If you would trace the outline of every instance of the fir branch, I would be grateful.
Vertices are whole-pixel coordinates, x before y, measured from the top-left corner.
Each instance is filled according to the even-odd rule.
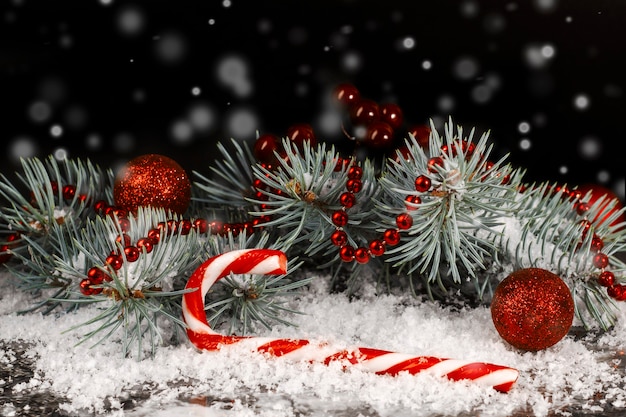
[[[130,229],[122,233],[118,219],[114,216],[97,217],[84,223],[82,227],[65,227],[70,234],[59,234],[66,240],[57,244],[71,249],[60,251],[54,256],[45,256],[45,249],[38,249],[38,254],[33,259],[46,270],[53,271],[52,275],[62,277],[65,284],[64,291],[46,300],[51,307],[63,304],[74,308],[86,304],[91,304],[96,308],[101,305],[107,306],[102,312],[73,329],[86,326],[95,326],[83,336],[85,340],[97,338],[96,345],[122,330],[123,354],[130,355],[133,347],[137,347],[137,352],[143,352],[144,342],[148,340],[149,352],[153,352],[162,340],[162,328],[156,323],[162,318],[180,328],[185,328],[180,318],[180,301],[186,278],[197,266],[209,246],[193,229],[186,235],[182,235],[180,229],[163,229],[159,241],[150,253],[143,252],[136,262],[125,261],[120,269],[116,271],[106,266],[105,259],[112,251],[122,251],[123,247],[115,240],[126,232],[134,243],[160,223],[166,224],[170,217],[163,209],[140,208],[134,217],[129,217]],[[79,284],[91,267],[99,267],[112,278],[92,288],[99,288],[101,292],[84,296],[79,290]]]
[[[193,184],[204,193],[197,196],[196,200],[207,204],[211,207],[219,206],[238,207],[245,207],[250,203],[245,199],[253,193],[252,186],[253,178],[252,167],[256,162],[249,146],[246,142],[240,143],[232,139],[231,144],[234,150],[229,149],[221,143],[216,144],[223,159],[215,158],[214,165],[210,167],[210,171],[218,178],[209,178],[198,172],[193,172],[199,179]]]
[[[283,250],[295,250],[308,256],[328,251],[333,247],[329,237],[336,228],[331,219],[332,213],[342,208],[339,202],[340,195],[345,192],[349,167],[357,165],[356,160],[349,164],[339,164],[342,159],[332,146],[327,150],[324,143],[312,147],[307,142],[302,151],[286,140],[282,143],[287,157],[281,160],[281,166],[275,170],[269,170],[259,165],[252,167],[255,178],[261,181],[266,187],[264,193],[267,197],[266,201],[250,199],[254,204],[264,204],[265,210],[250,213],[256,216],[269,215],[273,219],[263,225],[275,227],[282,231]],[[376,232],[373,226],[374,215],[371,209],[379,191],[373,165],[368,160],[360,165],[363,171],[362,179],[363,189],[356,195],[357,203],[349,212],[348,225],[345,229],[352,242],[365,242]]]
[[[381,177],[380,184],[384,191],[384,198],[378,202],[377,211],[382,224],[393,227],[397,215],[407,211],[406,196],[417,194],[415,188],[415,178],[424,174],[431,180],[432,186],[431,190],[420,195],[421,203],[411,207],[410,213],[414,221],[403,238],[401,244],[388,250],[386,261],[399,268],[408,264],[407,273],[415,272],[425,276],[427,284],[436,283],[442,288],[446,287],[445,281],[457,286],[464,280],[462,272],[474,280],[480,279],[479,271],[484,271],[499,249],[494,243],[501,232],[498,228],[506,217],[515,212],[514,197],[521,174],[505,164],[505,158],[493,163],[488,160],[492,147],[488,145],[488,132],[483,134],[477,142],[472,142],[474,130],[464,139],[462,127],[457,127],[456,134],[451,119],[444,128],[444,137],[440,136],[433,125],[428,148],[424,150],[412,136],[406,142],[409,152],[408,158],[400,156],[388,162],[387,169]],[[440,164],[428,166],[432,158],[440,158]]]

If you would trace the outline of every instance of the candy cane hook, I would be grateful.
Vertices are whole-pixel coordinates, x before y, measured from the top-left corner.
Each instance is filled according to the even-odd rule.
[[[469,380],[502,392],[508,392],[517,380],[520,371],[504,366],[479,362],[474,362],[429,356],[420,356],[362,347],[347,349],[338,349],[326,344],[316,344],[304,339],[287,339],[246,336],[226,336],[218,333],[209,327],[204,309],[204,299],[211,286],[218,280],[230,274],[250,274],[273,275],[287,273],[287,259],[282,251],[267,249],[244,249],[227,252],[210,258],[197,268],[189,279],[185,289],[200,289],[185,293],[182,302],[182,311],[189,339],[199,349],[211,351],[219,350],[224,346],[235,344],[248,344],[251,350],[277,357],[285,357],[293,360],[328,363],[339,361],[345,366],[352,365],[373,373],[395,375],[401,372],[407,372],[411,374],[426,372],[455,381]]]

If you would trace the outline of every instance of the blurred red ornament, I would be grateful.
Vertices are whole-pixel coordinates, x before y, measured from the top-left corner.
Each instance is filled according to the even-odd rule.
[[[587,202],[589,206],[593,205],[596,201],[605,196],[606,196],[602,205],[603,207],[615,200],[615,206],[607,212],[604,217],[600,220],[597,218],[593,219],[593,224],[600,225],[607,221],[609,217],[613,215],[616,212],[622,210],[624,206],[616,194],[607,188],[597,184],[585,184],[576,188],[576,191],[580,193],[582,199]],[[609,224],[612,226],[626,222],[626,215],[623,210],[616,219]],[[584,197],[590,192],[588,199]]]
[[[304,123],[300,124],[295,124],[288,127],[287,132],[287,136],[301,152],[304,148],[304,142],[308,141],[311,147],[314,147],[317,143],[316,137],[313,129],[311,125]]]
[[[343,83],[336,86],[334,90],[334,96],[338,102],[345,106],[349,107],[356,103],[356,102],[360,100],[360,93],[357,88],[353,85],[348,83]]]
[[[166,156],[155,154],[147,154],[135,158],[128,162],[116,175],[113,192],[116,206],[123,208],[131,212],[136,212],[139,206],[161,208],[182,215],[187,209],[191,200],[191,182],[185,170],[174,160]]]
[[[418,125],[414,126],[409,129],[409,133],[414,137],[417,143],[424,149],[428,149],[429,145],[429,139],[431,131],[430,126],[423,124],[425,125]]]
[[[527,351],[538,351],[549,347],[557,343],[569,332],[574,318],[574,302],[570,290],[560,277],[549,271],[538,268],[526,268],[514,272],[497,285],[491,305],[491,313],[493,322],[497,331],[503,339],[516,348]]]
[[[259,162],[266,164],[273,165],[277,164],[277,159],[275,153],[282,151],[282,145],[280,137],[273,134],[267,133],[259,136],[254,143],[253,153]]]
[[[384,148],[390,146],[393,142],[393,128],[387,123],[383,121],[374,121],[367,127],[365,139],[365,145],[375,148]]]
[[[375,121],[379,119],[380,115],[380,111],[379,106],[375,101],[368,99],[361,99],[352,106],[350,112],[350,116],[351,120],[354,125],[364,125],[366,126]]]
[[[380,114],[381,120],[387,123],[394,129],[398,129],[402,125],[403,121],[403,114],[401,108],[397,104],[393,103],[385,103],[380,106]]]

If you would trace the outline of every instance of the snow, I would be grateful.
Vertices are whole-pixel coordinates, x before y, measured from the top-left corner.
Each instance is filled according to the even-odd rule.
[[[571,413],[573,405],[586,412],[626,408],[626,372],[621,362],[626,342],[626,303],[619,304],[619,322],[609,333],[578,336],[573,332],[553,347],[535,353],[518,351],[505,343],[495,331],[488,307],[468,308],[448,307],[399,294],[380,295],[372,288],[364,288],[359,297],[349,300],[344,294],[329,294],[326,275],[317,277],[303,296],[288,300],[304,314],[288,317],[296,326],[276,325],[272,330],[256,329],[259,336],[304,338],[314,341],[337,342],[400,352],[493,363],[513,367],[520,371],[520,377],[510,393],[501,393],[466,381],[458,382],[424,374],[388,376],[374,374],[355,369],[342,369],[339,364],[316,364],[287,362],[278,358],[268,358],[235,348],[217,352],[199,352],[189,343],[160,347],[154,358],[140,360],[120,357],[120,341],[113,338],[93,348],[86,344],[77,345],[86,329],[67,330],[96,315],[95,307],[84,307],[73,313],[43,316],[36,313],[18,315],[14,312],[31,304],[32,297],[10,285],[8,276],[0,274],[0,340],[24,340],[28,347],[25,354],[34,359],[34,375],[28,380],[12,387],[13,395],[29,389],[51,392],[63,398],[61,409],[69,415],[156,416],[256,416],[289,417],[299,415],[401,416],[460,415],[502,416],[521,415],[542,416]],[[0,351],[0,365],[16,361],[15,351]],[[124,410],[125,400],[141,397],[140,405],[130,410]]]

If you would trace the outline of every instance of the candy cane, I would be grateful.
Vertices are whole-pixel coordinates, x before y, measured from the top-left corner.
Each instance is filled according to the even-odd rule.
[[[282,251],[267,249],[245,249],[231,251],[208,259],[193,273],[186,285],[186,289],[197,290],[184,293],[182,303],[182,311],[189,339],[200,350],[216,351],[225,346],[236,344],[240,345],[244,344],[253,351],[276,357],[281,357],[302,361],[329,363],[339,361],[345,366],[352,365],[373,373],[395,375],[401,372],[412,374],[426,372],[455,381],[469,380],[502,392],[508,392],[518,378],[519,370],[499,365],[427,356],[419,356],[376,349],[360,347],[350,349],[336,348],[325,343],[312,343],[308,340],[244,336],[225,336],[214,331],[208,324],[204,307],[204,299],[210,287],[219,279],[230,274],[252,274],[273,275],[287,273],[287,259]]]

